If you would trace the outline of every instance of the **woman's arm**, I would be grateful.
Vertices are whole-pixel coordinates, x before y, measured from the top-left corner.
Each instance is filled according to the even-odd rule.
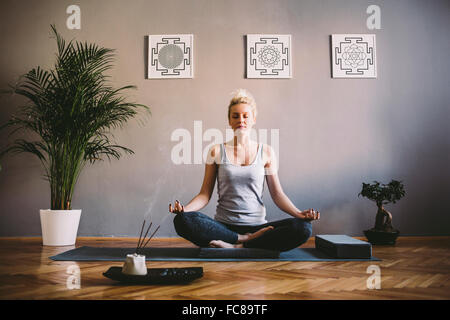
[[[296,218],[300,218],[304,219],[313,220],[319,219],[320,215],[319,213],[312,209],[310,209],[303,211],[299,210],[291,201],[284,192],[281,186],[278,175],[278,165],[276,157],[274,150],[270,146],[266,145],[267,146],[265,155],[266,159],[265,168],[266,180],[269,190],[271,196],[275,204],[283,211]]]
[[[277,172],[270,175],[266,175],[266,179],[269,190],[272,198],[275,204],[283,211],[294,217],[304,218],[301,214],[302,211],[297,208],[290,200],[286,195],[282,189],[280,183]]]
[[[194,211],[198,211],[205,207],[208,204],[213,192],[215,184],[217,172],[217,162],[210,160],[216,158],[216,155],[220,153],[219,149],[219,145],[215,145],[209,150],[209,154],[207,162],[205,165],[205,173],[203,183],[200,191],[198,195],[193,198],[184,208],[184,212]]]

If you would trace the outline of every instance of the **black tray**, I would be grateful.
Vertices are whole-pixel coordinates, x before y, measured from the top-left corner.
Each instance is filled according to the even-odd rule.
[[[103,273],[104,276],[113,280],[131,284],[177,284],[190,282],[203,276],[203,267],[170,268],[147,268],[147,275],[127,275],[122,273],[122,267],[110,267],[107,271]]]

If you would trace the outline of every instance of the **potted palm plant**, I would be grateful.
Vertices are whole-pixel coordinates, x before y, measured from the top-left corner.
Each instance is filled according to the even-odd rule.
[[[50,183],[51,197],[51,209],[40,211],[43,245],[71,245],[75,244],[78,227],[81,213],[81,209],[72,209],[72,197],[79,175],[86,163],[93,163],[105,157],[119,159],[122,152],[132,155],[133,151],[125,147],[112,143],[111,129],[121,127],[128,120],[136,115],[139,107],[149,112],[148,106],[125,101],[122,92],[136,86],[126,86],[116,89],[110,86],[105,72],[112,68],[114,50],[91,44],[71,41],[67,43],[58,33],[54,25],[51,25],[52,32],[56,39],[57,47],[56,61],[53,69],[48,71],[38,67],[26,73],[15,86],[11,86],[10,92],[26,97],[29,102],[26,106],[20,107],[19,112],[11,117],[1,128],[15,128],[11,133],[21,130],[31,133],[32,139],[17,139],[3,150],[0,154],[28,152],[38,157],[45,171],[44,178]]]
[[[397,238],[399,234],[398,230],[393,228],[392,223],[392,214],[383,206],[389,203],[395,203],[405,195],[404,185],[399,181],[393,180],[388,184],[382,184],[375,180],[373,184],[367,183],[363,183],[362,189],[358,196],[363,196],[375,202],[378,208],[375,225],[372,229],[365,230],[364,233],[370,243],[375,244],[395,244]]]

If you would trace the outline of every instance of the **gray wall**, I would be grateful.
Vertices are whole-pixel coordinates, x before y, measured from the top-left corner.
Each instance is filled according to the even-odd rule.
[[[144,124],[132,119],[124,129],[114,131],[117,142],[134,150],[136,154],[116,161],[99,163],[87,167],[82,173],[74,194],[73,207],[83,209],[79,230],[79,236],[137,236],[144,217],[163,224],[157,237],[176,236],[167,208],[169,202],[179,199],[185,204],[200,191],[205,165],[176,165],[171,162],[171,148],[177,144],[169,139],[176,128],[186,128],[193,134],[194,120],[203,120],[203,129],[217,128],[224,132],[227,127],[226,109],[232,90],[245,87],[255,96],[259,110],[256,128],[280,129],[280,179],[285,192],[298,208],[314,207],[321,211],[322,219],[314,224],[314,234],[338,233],[359,236],[374,224],[376,208],[372,202],[357,196],[363,182],[401,180],[405,183],[407,194],[401,201],[388,207],[394,215],[393,224],[405,235],[450,235],[449,105],[449,58],[450,8],[449,1],[352,1],[186,0],[156,1],[1,1],[0,7],[1,57],[0,87],[4,87],[35,66],[51,67],[57,47],[50,37],[50,24],[54,23],[65,38],[92,41],[102,46],[118,49],[115,68],[111,73],[114,87],[135,83],[139,90],[129,93],[130,98],[151,107],[152,117],[139,116]],[[40,236],[39,209],[49,208],[50,197],[48,183],[41,179],[43,172],[38,161],[30,155],[20,155],[3,159],[0,174],[0,236]],[[145,35],[193,33],[195,43],[195,78],[183,80],[145,80]],[[293,78],[278,80],[246,79],[244,35],[253,33],[291,34],[293,50]],[[378,79],[331,79],[329,36],[334,33],[375,33],[377,37]],[[4,123],[22,102],[18,97],[2,96],[0,100],[0,122]],[[65,9],[72,3],[81,6],[81,30],[67,30]],[[381,6],[381,30],[368,30],[366,8],[370,3]],[[269,220],[288,217],[275,206],[266,187],[264,196]],[[216,191],[204,212],[213,217],[217,199]],[[5,147],[7,135],[2,132],[0,146]]]

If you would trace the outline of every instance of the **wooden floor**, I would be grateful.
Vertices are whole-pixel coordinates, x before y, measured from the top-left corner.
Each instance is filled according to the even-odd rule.
[[[147,266],[156,268],[169,267],[186,267],[201,266],[204,270],[204,276],[186,285],[158,286],[132,286],[122,285],[101,275],[111,266],[122,266],[121,262],[86,262],[54,261],[47,258],[75,247],[42,247],[40,238],[0,238],[0,299],[150,299],[181,300],[194,299],[217,300],[274,299],[281,300],[304,299],[450,299],[450,237],[400,237],[396,246],[373,246],[373,254],[383,261],[347,262],[191,262],[147,262]],[[132,247],[137,243],[137,239],[125,238],[78,238],[76,247],[87,245],[91,246]],[[367,280],[370,275],[366,269],[371,265],[379,266],[381,271],[381,289],[367,289]],[[181,239],[153,239],[152,246],[177,247],[194,246]],[[81,273],[80,289],[68,289],[67,284],[71,269],[78,266]],[[314,247],[314,239],[311,239],[302,247]]]

